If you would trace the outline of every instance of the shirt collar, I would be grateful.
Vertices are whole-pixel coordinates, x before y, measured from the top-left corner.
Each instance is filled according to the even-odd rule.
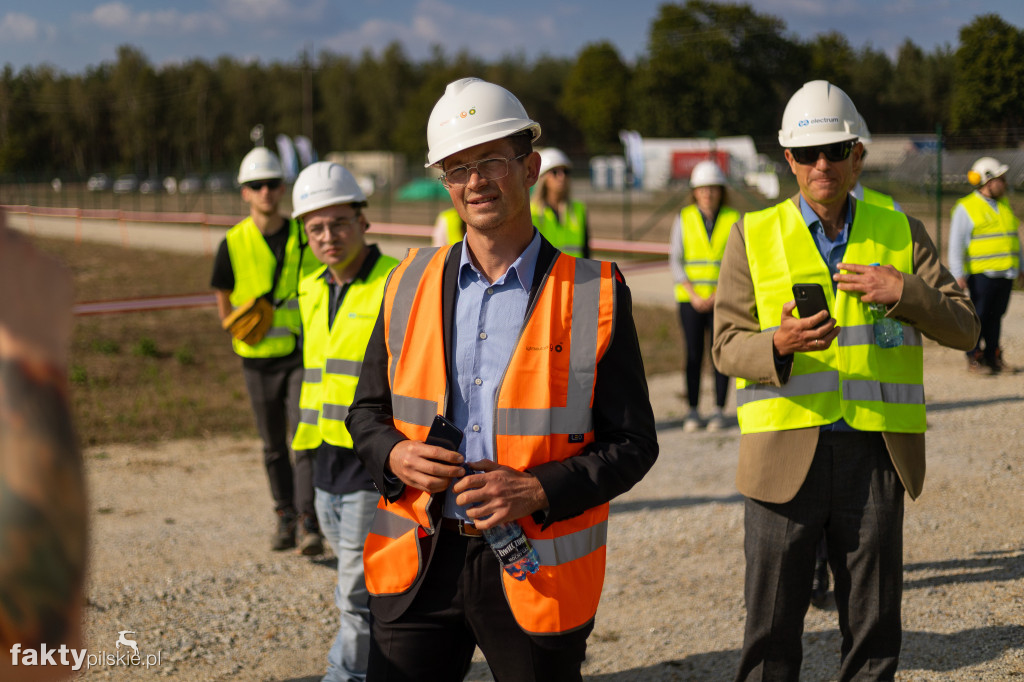
[[[510,275],[516,277],[524,290],[530,291],[532,284],[541,242],[539,231],[534,229],[533,237],[529,244],[503,275],[493,282],[494,285],[502,285],[507,281]],[[469,255],[468,246],[464,238],[459,266],[459,286],[464,289],[475,278],[486,282],[486,278],[473,263]]]
[[[801,193],[799,196],[799,206],[804,222],[811,231],[823,230],[820,219],[807,203]],[[853,217],[852,208],[853,202],[847,199],[845,209],[844,224],[839,236],[841,237],[846,234],[852,222]]]
[[[369,244],[367,254],[359,270],[353,278],[352,282],[364,280],[368,277],[380,256],[380,252],[379,247],[375,244]],[[330,268],[326,268],[319,277],[324,280],[327,284],[332,286],[339,283],[334,276]]]

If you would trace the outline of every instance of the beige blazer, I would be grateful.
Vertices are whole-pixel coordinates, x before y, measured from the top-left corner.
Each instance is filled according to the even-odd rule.
[[[722,374],[778,386],[787,383],[792,363],[777,371],[771,331],[761,331],[757,318],[753,285],[746,253],[743,220],[733,225],[723,258],[714,309],[714,340],[712,354],[715,365]],[[942,264],[933,242],[920,221],[908,216],[913,242],[913,274],[904,274],[904,286],[901,298],[891,309],[891,316],[918,329],[923,335],[943,345],[967,351],[974,347],[980,332],[980,324],[971,302],[950,273]],[[819,427],[741,435],[736,485],[744,496],[771,503],[787,502],[795,496],[808,472],[818,440]],[[883,432],[883,436],[896,470],[912,500],[920,495],[925,477],[925,435]],[[770,325],[777,326],[781,320],[773,320]]]

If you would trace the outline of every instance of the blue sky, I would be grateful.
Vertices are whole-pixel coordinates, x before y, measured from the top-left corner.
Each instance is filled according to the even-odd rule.
[[[155,65],[197,58],[212,60],[221,55],[264,61],[292,61],[306,48],[359,56],[365,48],[377,52],[392,41],[401,42],[408,57],[416,61],[428,56],[431,46],[439,43],[450,56],[462,48],[489,61],[507,54],[573,56],[587,43],[609,39],[629,63],[645,51],[649,27],[664,0],[523,0],[501,3],[490,0],[473,3],[451,0],[179,0],[175,2],[144,0],[0,0],[0,64],[21,68],[48,63],[65,72],[79,73],[89,66],[113,60],[117,46],[128,43],[141,49]],[[1011,24],[1024,28],[1024,1],[1015,0],[755,0],[756,12],[782,17],[790,34],[806,38],[831,30],[841,31],[856,48],[869,44],[892,54],[907,37],[928,52],[941,45],[957,45],[959,28],[981,13],[995,13]]]

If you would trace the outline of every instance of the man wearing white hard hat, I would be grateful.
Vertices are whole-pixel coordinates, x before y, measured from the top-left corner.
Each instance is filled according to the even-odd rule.
[[[538,180],[540,160],[532,145],[541,131],[512,93],[497,85],[470,77],[449,84],[428,119],[428,165],[439,167],[453,204],[467,225],[466,239],[450,247],[413,249],[390,277],[347,421],[358,451],[382,494],[363,555],[374,623],[368,680],[462,680],[479,645],[496,680],[578,680],[603,585],[609,500],[638,482],[657,457],[656,432],[631,311],[630,293],[615,265],[561,254],[532,225],[528,190]],[[497,533],[511,538],[500,561],[490,544]]]
[[[1006,196],[1008,166],[991,157],[983,157],[974,162],[967,179],[978,189],[957,201],[952,213],[948,254],[949,267],[961,286],[968,289],[981,321],[981,333],[976,344],[967,354],[968,371],[995,374],[1016,371],[1005,360],[1000,345],[1001,321],[1006,312],[1015,278],[1024,281],[1021,266],[1023,255],[1019,231],[1020,221],[1013,213]]]
[[[383,296],[385,280],[398,261],[364,240],[369,224],[363,212],[367,199],[352,174],[339,164],[321,161],[304,168],[297,178],[293,190],[293,218],[302,224],[311,251],[324,266],[303,279],[298,288],[303,335],[304,377],[300,400],[300,422],[292,444],[293,449],[314,451],[315,506],[320,527],[338,559],[335,602],[340,611],[340,629],[328,654],[327,672],[322,682],[346,682],[365,679],[370,642],[370,617],[362,563],[362,550],[379,496],[366,469],[355,454],[353,440],[344,422],[355,391],[360,366]]]
[[[322,554],[322,542],[316,522],[313,495],[311,457],[304,451],[293,452],[290,446],[298,421],[298,403],[302,377],[301,328],[296,294],[299,281],[321,265],[308,251],[298,223],[279,214],[279,204],[284,195],[283,169],[277,155],[261,145],[248,152],[242,160],[237,178],[243,200],[248,206],[249,216],[229,229],[215,256],[211,285],[215,290],[219,315],[229,332],[233,321],[253,307],[265,306],[266,326],[256,335],[232,334],[233,349],[241,358],[244,377],[263,447],[264,461],[277,518],[270,549],[280,551],[296,547],[298,533],[299,552],[308,555]]]
[[[694,166],[690,178],[693,202],[681,210],[670,230],[670,247],[669,262],[674,282],[674,292],[685,345],[686,357],[684,368],[687,399],[690,409],[682,424],[685,432],[697,431],[703,424],[699,412],[700,385],[704,362],[705,339],[713,331],[713,309],[722,256],[730,230],[740,217],[739,212],[726,204],[726,176],[716,162],[705,159]],[[725,428],[724,406],[727,398],[728,378],[712,366],[715,382],[715,410],[705,426],[710,432]]]
[[[958,349],[973,346],[979,325],[971,303],[941,261],[921,222],[902,213],[856,200],[849,194],[862,148],[856,134],[858,112],[844,91],[825,81],[811,81],[793,95],[784,111],[779,139],[800,193],[774,207],[746,214],[730,234],[723,259],[715,306],[714,358],[719,371],[738,378],[736,398],[741,435],[736,486],[745,498],[745,598],[747,618],[737,680],[792,680],[800,678],[802,624],[810,601],[816,546],[824,533],[835,584],[836,604],[842,637],[839,680],[892,680],[898,666],[901,636],[903,510],[905,493],[914,499],[921,493],[925,469],[925,418],[922,335]]]
[[[570,173],[572,165],[566,154],[558,149],[552,147],[538,150],[541,160],[538,181],[533,191],[531,205],[533,223],[544,237],[563,253],[584,258],[590,258],[589,231],[586,208],[583,203],[572,199]]]

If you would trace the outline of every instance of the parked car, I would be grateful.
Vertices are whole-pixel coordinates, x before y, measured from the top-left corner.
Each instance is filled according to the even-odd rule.
[[[217,174],[212,174],[207,178],[205,186],[208,191],[215,192],[232,191],[235,187],[235,182],[233,177],[227,173],[219,173]]]
[[[183,177],[178,184],[178,192],[185,194],[192,194],[202,190],[202,180],[198,175],[190,174]]]
[[[142,181],[139,185],[139,191],[143,194],[152,194],[164,191],[164,182],[162,178],[150,177]]]
[[[105,191],[111,189],[111,181],[108,175],[104,173],[96,173],[89,177],[86,184],[88,191]]]
[[[137,176],[134,174],[125,174],[120,176],[119,176],[113,185],[113,191],[116,193],[127,193],[137,191],[139,188],[139,182]]]

